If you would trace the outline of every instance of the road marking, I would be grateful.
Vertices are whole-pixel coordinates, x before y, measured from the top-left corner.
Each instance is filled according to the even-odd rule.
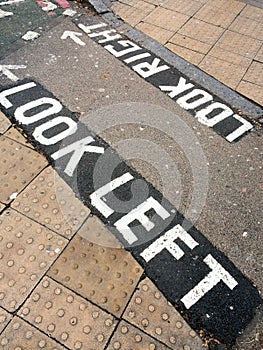
[[[10,5],[16,3],[23,2],[26,0],[10,0],[6,1],[0,2],[0,6],[6,5]]]
[[[94,134],[81,122],[48,91],[31,78],[16,83],[13,87],[0,89],[0,107],[7,116],[21,127],[35,146],[49,159],[55,160],[52,165],[61,177],[69,184],[86,206],[90,208],[93,215],[97,215],[107,227],[140,264],[144,269],[147,276],[151,279],[170,302],[175,305],[191,326],[198,332],[202,331],[203,337],[211,339],[211,334],[223,344],[232,345],[254,316],[255,309],[262,301],[256,288],[229,260],[225,255],[218,250],[194,227],[184,218],[168,200],[139,174],[128,166],[106,142]],[[105,169],[111,168],[113,164],[118,164],[110,181],[105,179],[103,175]],[[115,197],[118,192],[123,201],[120,209],[116,206]],[[142,188],[147,188],[145,200],[141,199]],[[103,169],[97,169],[100,163],[103,158]],[[181,86],[185,86],[185,82],[181,80]],[[133,202],[128,201],[132,194]],[[94,183],[95,173],[97,177]]]
[[[0,72],[4,75],[9,79],[14,82],[19,80],[19,79],[15,74],[11,72],[11,70],[24,69],[27,67],[24,65],[0,65]]]
[[[132,41],[124,39],[115,29],[111,29],[109,25],[96,19],[95,20],[88,16],[82,16],[73,21],[80,29],[114,56],[126,64],[140,76],[165,93],[183,108],[189,111],[197,121],[208,127],[212,128],[227,141],[232,142],[238,141],[240,138],[253,128],[253,125],[244,118],[238,115],[236,111],[228,105],[220,98],[211,94],[211,93],[192,81],[162,60]]]
[[[86,44],[86,43],[82,41],[79,37],[82,36],[82,33],[71,31],[66,31],[62,34],[61,38],[62,40],[66,40],[68,38],[72,39],[75,43],[81,46],[85,46]]]
[[[0,18],[2,18],[14,15],[13,12],[8,12],[0,9]]]

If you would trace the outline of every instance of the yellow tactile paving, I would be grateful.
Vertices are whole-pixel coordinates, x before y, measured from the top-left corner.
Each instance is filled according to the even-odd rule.
[[[219,39],[222,34],[224,30],[224,29],[219,27],[194,18],[191,18],[178,32],[179,34],[184,35],[207,44],[213,44]]]
[[[202,6],[202,2],[201,2],[197,0],[187,0],[189,1],[181,0],[164,0],[163,2],[162,0],[161,6],[165,8],[179,12],[189,16],[193,16]]]
[[[262,104],[263,87],[261,87],[262,81],[260,75],[252,80],[250,72],[253,70],[255,61],[260,63],[260,71],[262,71],[263,57],[262,51],[263,43],[263,9],[246,4],[245,1],[233,0],[192,0],[188,1],[178,0],[145,0],[143,2],[155,7],[146,14],[143,6],[139,7],[143,0],[116,0],[112,6],[112,10],[119,15],[122,19],[150,37],[156,40],[170,50],[187,61],[199,67],[212,76],[226,85],[258,103]],[[241,79],[248,69],[249,81]]]
[[[223,60],[214,57],[209,55],[207,55],[201,62],[199,65],[200,68],[209,74],[213,76],[230,87],[234,89],[237,87],[242,78],[246,71],[246,67],[239,66]]]
[[[243,78],[243,80],[259,85],[263,87],[263,72],[262,65],[258,62],[253,62],[247,71]]]
[[[229,28],[231,30],[247,36],[251,36],[251,37],[262,41],[263,39],[263,21],[262,23],[258,22],[253,19],[242,17],[238,17],[234,21]]]
[[[0,259],[1,263],[0,272],[0,305],[11,312],[17,309],[25,300],[41,278],[43,276],[65,246],[67,241],[55,233],[20,214],[13,210],[8,209],[3,212],[0,217]]]
[[[147,35],[148,35],[162,44],[164,44],[173,36],[173,32],[167,30],[148,23],[142,22],[137,25],[136,28]]]
[[[2,350],[61,350],[65,349],[64,347],[48,337],[48,336],[42,333],[35,328],[29,325],[24,321],[17,317],[15,317],[0,336],[0,344]]]
[[[170,40],[170,42],[174,44],[200,53],[205,54],[210,50],[211,46],[212,45],[208,44],[202,42],[198,40],[196,40],[180,34],[175,34]]]
[[[256,21],[262,22],[263,23],[262,9],[249,5],[247,5],[242,11],[240,14],[241,16],[253,19]]]
[[[202,7],[195,15],[194,17],[208,23],[225,28],[227,28],[232,22],[236,17],[236,13],[230,12],[232,11],[228,11],[228,8],[224,8],[224,10],[219,9],[214,6],[212,6],[208,3]]]
[[[0,111],[0,133],[3,134],[11,125],[11,124],[7,117]]]
[[[5,205],[1,203],[0,204],[0,211],[2,211],[5,207]]]
[[[112,338],[110,343],[106,350],[169,350],[169,348],[150,337],[145,334],[138,329],[123,321],[119,325],[117,330],[114,334],[113,338]],[[189,349],[184,349],[187,350]]]
[[[8,138],[4,136],[0,136],[0,150],[1,154],[0,165],[0,180],[1,184],[0,201],[4,203],[8,203],[17,196],[17,194],[48,164],[44,157],[33,150],[29,148],[24,146],[19,143]]]
[[[70,188],[57,174],[50,166],[42,171],[16,199],[12,205],[13,208],[31,218],[44,225],[67,238],[72,236],[76,232],[87,217],[91,211],[76,198],[74,193]]]
[[[13,127],[6,131],[5,136],[9,137],[9,138],[18,142],[28,147],[33,148],[33,147],[29,142],[18,130]]]
[[[1,334],[3,330],[10,321],[12,319],[12,315],[10,314],[2,308],[0,306],[0,332]]]
[[[116,321],[113,316],[103,311],[96,306],[90,303],[70,290],[49,278],[45,277],[34,291],[30,297],[19,311],[18,315],[45,333],[71,349],[92,350],[90,349],[103,350],[109,338],[115,329]]]
[[[262,42],[256,39],[251,38],[247,36],[228,30],[222,35],[217,44],[218,46],[226,51],[226,56],[228,51],[253,59],[262,45]]]
[[[63,253],[52,267],[48,275],[80,294],[118,317],[121,315],[131,296],[135,288],[142,273],[142,269],[129,253],[123,249],[110,248],[104,247],[88,241],[77,234],[73,239]]]
[[[260,104],[263,105],[263,90],[261,86],[242,80],[238,86],[237,89],[238,92],[247,96],[255,101]]]
[[[137,24],[146,17],[149,13],[149,11],[144,11],[134,7],[121,3],[116,3],[114,4],[113,5],[113,9],[117,15],[124,19],[126,22],[133,26],[134,26]]]
[[[173,349],[177,349],[202,350],[204,345],[202,341],[199,337],[189,326],[175,309],[165,298],[148,278],[147,278],[140,283],[129,304],[124,314],[123,318],[150,335]]]
[[[173,52],[182,57],[188,61],[196,65],[197,65],[201,62],[204,57],[204,55],[198,52],[194,51],[191,50],[171,43],[168,43],[168,44],[164,46],[166,47]]]
[[[144,17],[144,22],[146,22],[160,27],[170,31],[175,31],[182,27],[182,26],[189,18],[189,16],[187,16],[178,12],[173,11],[163,8],[159,7],[152,12],[145,18]]]

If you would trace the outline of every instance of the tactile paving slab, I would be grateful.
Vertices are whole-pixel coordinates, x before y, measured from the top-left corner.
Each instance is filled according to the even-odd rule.
[[[0,161],[0,182],[1,184],[0,201],[4,203],[9,203],[12,199],[12,195],[19,193],[47,164],[47,162],[44,157],[28,147],[24,146],[19,143],[4,136],[0,136],[0,152],[1,156]]]
[[[78,229],[89,214],[90,210],[84,206],[82,202],[76,198],[74,193],[70,187],[63,181],[50,166],[42,171],[16,199],[11,206],[20,212],[42,224],[67,238],[72,236]]]
[[[0,213],[5,207],[5,205],[1,203],[0,204]]]
[[[61,350],[65,349],[64,347],[53,340],[33,327],[29,325],[24,321],[17,317],[14,318],[6,328],[0,337],[0,345],[2,350]]]
[[[11,319],[12,317],[13,316],[6,311],[0,307],[0,332],[1,334],[3,330]]]
[[[49,275],[71,289],[75,290],[80,294],[118,317],[120,316],[128,302],[137,284],[142,273],[142,269],[129,253],[123,249],[104,247],[88,241],[84,238],[77,234],[70,243],[63,253],[52,267]]]
[[[19,311],[19,315],[41,330],[48,335],[71,349],[92,350],[100,350],[104,349],[107,342],[114,330],[117,322],[112,315],[108,314],[60,284],[45,276],[25,304]]]
[[[160,350],[169,350],[169,348],[144,333],[138,329],[132,326],[126,322],[122,321],[119,325],[109,345],[106,350]],[[177,347],[176,350],[180,350]]]
[[[18,308],[26,298],[57,257],[66,244],[67,240],[46,228],[20,214],[13,210],[8,209],[4,211],[0,217],[0,305],[7,310],[12,312]]]
[[[2,133],[2,134],[9,128],[11,124],[7,117],[0,111],[0,133]]]
[[[139,285],[130,302],[124,314],[123,318],[150,335],[172,348],[178,350],[203,350],[204,344],[195,331],[192,330],[182,317],[168,301],[165,298],[148,278],[145,278]]]
[[[13,127],[10,128],[10,129],[5,132],[5,136],[22,144],[25,146],[26,146],[33,149],[33,147],[29,142],[18,130]]]

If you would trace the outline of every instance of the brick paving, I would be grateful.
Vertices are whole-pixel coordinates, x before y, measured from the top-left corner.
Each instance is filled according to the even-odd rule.
[[[151,37],[179,56],[190,62],[229,87],[263,106],[263,9],[237,0],[192,0],[188,1],[178,0],[120,0],[112,2],[112,11],[128,23],[142,32]]]

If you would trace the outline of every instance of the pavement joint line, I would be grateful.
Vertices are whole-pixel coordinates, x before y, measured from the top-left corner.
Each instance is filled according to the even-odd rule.
[[[171,65],[180,72],[184,74],[199,85],[208,90],[225,101],[230,105],[235,106],[235,109],[240,110],[252,120],[255,119],[259,119],[263,114],[263,110],[261,106],[255,102],[233,90],[192,64],[169,50],[155,40],[145,34],[134,28],[114,14],[112,10],[108,8],[104,1],[105,0],[88,0],[100,17],[101,17],[110,24],[109,25],[118,30],[120,27],[124,28],[125,36],[151,52]],[[107,13],[100,13],[100,8],[105,5],[108,9]]]
[[[188,277],[189,271],[185,277],[185,282],[183,282],[183,269],[185,265],[188,271],[192,268],[199,280],[203,279],[207,272],[203,272],[199,270],[200,276],[198,277],[196,273],[198,266],[198,261],[192,259],[192,254],[191,250],[184,254],[183,262],[178,258],[172,260],[168,252],[163,251],[161,259],[165,259],[166,266],[162,266],[162,260],[157,259],[146,263],[142,258],[149,245],[149,241],[146,244],[142,239],[145,230],[141,230],[142,237],[137,236],[139,245],[129,246],[126,250],[130,251],[135,259],[141,264],[147,275],[157,286],[164,295],[172,304],[176,304],[178,308],[182,310],[189,318],[188,322],[195,330],[200,331],[200,327],[204,330],[208,327],[210,333],[216,333],[216,340],[219,336],[222,341],[232,344],[233,340],[237,338],[237,333],[229,335],[229,329],[222,329],[220,334],[216,329],[211,329],[211,325],[203,321],[199,324],[204,305],[200,308],[196,308],[193,314],[189,308],[184,308],[182,304],[179,300],[186,293],[181,291],[176,295],[176,289],[170,289],[178,287],[178,283],[171,284],[172,278],[175,278],[176,274],[182,284],[190,282]],[[228,300],[225,304],[226,308],[231,304],[230,308],[238,302],[241,302],[242,310],[248,319],[234,319],[235,315],[229,314],[231,318],[230,322],[239,330],[238,333],[244,328],[252,316],[252,310],[262,302],[256,289],[249,280],[242,275],[227,258],[226,256],[213,247],[209,241],[198,231],[192,226],[186,234],[191,235],[197,239],[201,243],[201,250],[197,251],[199,243],[195,242],[195,247],[193,255],[208,258],[211,254],[207,255],[210,251],[220,262],[220,266],[227,266],[227,271],[231,271],[230,282],[224,282],[227,283],[236,284],[233,287],[229,286],[233,293],[227,293]],[[67,136],[62,145],[61,143],[47,147],[31,138],[31,142],[49,159],[60,146],[66,147],[74,142],[79,139],[78,130],[87,135],[91,133],[95,138],[94,142],[100,147],[112,149],[104,140],[90,132],[85,125],[80,122],[77,130],[75,130],[73,136]],[[29,94],[23,94],[22,101],[20,94],[16,95],[12,99],[11,107],[4,110],[5,114],[13,121],[17,123],[14,117],[16,109],[29,101],[34,101],[39,96],[47,95],[57,101],[52,93],[35,81],[35,88],[30,90]],[[162,238],[164,233],[172,227],[172,230],[184,222],[184,218],[164,197],[162,202],[166,209],[175,214],[169,215],[169,220],[165,222],[165,227],[164,231],[152,232],[152,236],[147,238],[155,244],[156,236]],[[106,220],[105,214],[97,208],[95,204],[91,205],[86,193],[83,199],[86,205],[91,208],[93,214],[101,219],[107,227],[123,244],[127,243],[121,232],[115,229],[116,217],[112,216]],[[151,198],[155,198],[155,202],[162,194],[146,181],[120,158],[122,166],[115,175],[117,180],[121,174],[132,174],[133,178],[144,180],[148,187]],[[62,158],[62,164],[59,160],[53,165],[59,174],[68,184],[72,184],[72,179],[66,176],[63,169],[66,165]],[[92,162],[96,164],[98,157],[101,157],[96,153],[90,153],[88,156],[88,165],[81,162],[78,166],[83,166],[92,172],[93,167]],[[215,300],[212,297],[213,313],[213,318],[217,315],[221,322],[222,316],[221,312],[225,316],[227,309],[223,309],[221,304],[220,309],[214,304]],[[24,123],[23,128],[26,134],[32,135],[36,127],[35,123]],[[76,123],[78,121],[75,115],[64,106],[62,113]],[[92,194],[94,191],[93,184],[88,182],[86,178],[83,178],[85,191]],[[13,85],[18,87],[32,80],[28,78]],[[155,269],[166,268],[162,273],[158,271],[158,279],[156,278]],[[246,305],[247,300],[244,299],[244,290],[249,296],[249,305]],[[55,117],[52,113],[44,119],[52,121]],[[119,157],[116,152],[110,152],[108,157]],[[193,316],[198,319],[198,325],[190,320]],[[51,137],[58,137],[61,133],[59,127],[56,135]],[[210,298],[205,297],[206,306],[208,306]],[[168,284],[160,278],[168,278]],[[187,290],[196,288],[188,285]],[[32,118],[36,115],[32,112],[30,118]],[[108,159],[110,165],[114,159]],[[234,289],[238,284],[240,289]],[[78,190],[82,193],[81,186]],[[168,263],[173,265],[168,268]],[[208,294],[213,293],[213,288]],[[42,125],[37,122],[38,127]],[[192,245],[193,242],[187,244]],[[217,297],[221,299],[221,295]]]

